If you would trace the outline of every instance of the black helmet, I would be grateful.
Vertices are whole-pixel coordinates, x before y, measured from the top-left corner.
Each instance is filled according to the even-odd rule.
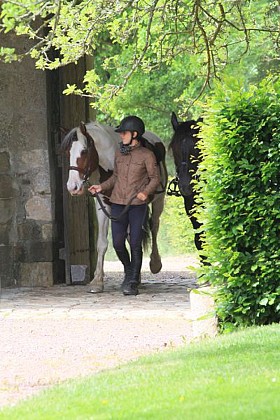
[[[144,134],[145,130],[145,126],[143,120],[136,116],[128,116],[123,119],[120,124],[115,130],[117,132],[129,131],[131,132],[135,131],[137,132],[139,137],[140,137]]]

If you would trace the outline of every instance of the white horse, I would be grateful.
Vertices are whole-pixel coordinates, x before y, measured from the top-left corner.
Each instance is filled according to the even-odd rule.
[[[64,137],[61,148],[69,154],[69,175],[67,183],[67,188],[71,195],[82,195],[85,191],[85,185],[87,180],[91,184],[96,184],[101,182],[113,173],[115,153],[121,138],[114,130],[114,128],[100,124],[96,122],[92,122],[87,124],[81,123],[80,126],[73,129]],[[161,258],[159,254],[157,243],[157,238],[160,216],[163,210],[164,205],[165,191],[168,178],[165,162],[165,148],[160,138],[151,132],[146,131],[143,137],[148,141],[147,146],[153,149],[158,159],[161,177],[161,183],[151,203],[151,225],[152,247],[150,258],[150,269],[152,273],[158,273],[162,267]],[[108,244],[108,237],[109,219],[102,209],[97,199],[95,199],[96,211],[98,225],[97,248],[97,262],[93,280],[90,283],[91,293],[99,293],[103,291],[104,287],[103,279],[104,277],[104,259]],[[105,211],[110,214],[110,206],[104,195],[100,193],[105,209]]]

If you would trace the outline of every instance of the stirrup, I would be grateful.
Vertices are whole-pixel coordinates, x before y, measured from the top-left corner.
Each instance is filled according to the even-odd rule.
[[[178,177],[177,177],[173,179],[169,182],[167,189],[167,195],[172,196],[177,196],[177,197],[181,196],[181,195],[178,184]]]

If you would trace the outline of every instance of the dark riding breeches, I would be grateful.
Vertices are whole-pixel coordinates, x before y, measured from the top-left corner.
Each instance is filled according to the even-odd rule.
[[[116,251],[120,251],[124,250],[125,246],[125,242],[128,236],[127,232],[129,226],[129,234],[130,238],[129,241],[131,250],[137,249],[141,248],[142,244],[143,234],[142,226],[143,226],[147,209],[147,204],[143,204],[141,205],[130,205],[127,212],[117,221],[112,221],[111,225],[112,229],[112,234],[113,246]],[[111,206],[111,214],[115,219],[122,212],[125,206],[113,203]]]

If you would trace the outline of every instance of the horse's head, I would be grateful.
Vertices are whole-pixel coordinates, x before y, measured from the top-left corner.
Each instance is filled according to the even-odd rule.
[[[197,124],[199,121],[191,120],[183,122],[178,122],[176,115],[172,113],[171,121],[174,131],[174,133],[169,147],[172,151],[178,180],[178,186],[180,191],[183,196],[188,196],[193,194],[192,183],[196,175],[199,151],[196,146],[197,136],[199,132],[199,128]]]
[[[71,195],[81,195],[84,191],[84,184],[92,173],[97,169],[99,162],[99,158],[93,139],[89,134],[84,123],[80,123],[80,127],[73,129],[66,134],[61,145],[62,150],[65,151],[69,159],[69,174],[67,184],[67,188]]]

